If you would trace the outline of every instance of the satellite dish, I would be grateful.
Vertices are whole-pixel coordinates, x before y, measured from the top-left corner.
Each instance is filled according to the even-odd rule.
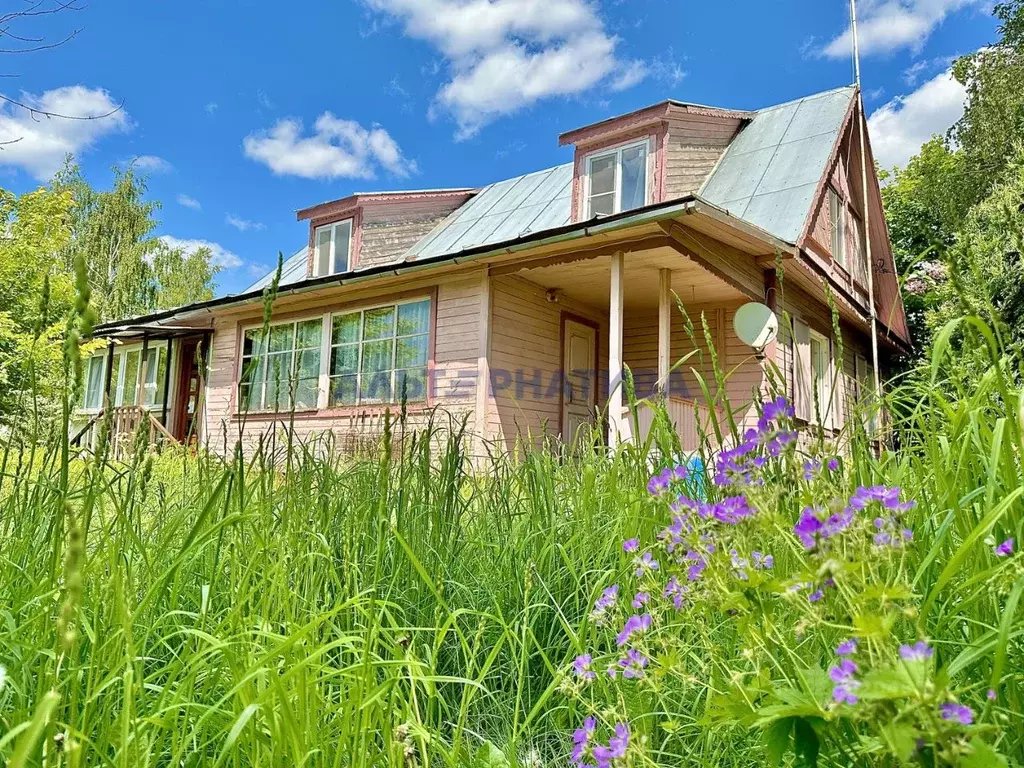
[[[779,326],[778,318],[772,310],[763,303],[751,302],[740,307],[735,314],[733,324],[736,335],[743,343],[759,351],[763,349],[777,337]]]

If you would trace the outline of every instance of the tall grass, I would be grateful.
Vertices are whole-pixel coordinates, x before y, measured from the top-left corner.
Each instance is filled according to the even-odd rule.
[[[169,451],[154,457],[141,446],[126,465],[95,457],[73,462],[65,478],[60,447],[31,449],[9,440],[0,457],[0,659],[7,680],[0,694],[0,753],[9,765],[126,766],[565,766],[570,734],[585,714],[560,692],[571,659],[596,643],[599,634],[588,614],[598,594],[626,568],[620,542],[663,525],[645,487],[654,461],[651,444],[562,456],[541,448],[492,455],[485,472],[473,472],[463,425],[439,414],[423,432],[407,435],[396,452],[391,434],[365,456],[340,456],[330,442],[269,444],[252,456],[221,459]],[[1020,618],[1021,564],[992,558],[992,534],[1022,535],[1020,396],[993,374],[973,392],[957,392],[917,376],[889,394],[898,451],[877,453],[863,434],[851,437],[843,485],[896,484],[919,502],[910,520],[918,541],[905,554],[921,609],[913,620],[935,644],[940,662],[963,691],[999,690],[999,701],[986,705],[1002,753],[1024,762],[1024,619]],[[648,752],[643,765],[767,766],[760,733],[715,711],[731,682],[720,674],[693,674],[689,680],[630,703],[647,709],[646,727],[658,749]],[[690,629],[718,648],[722,668],[742,655],[745,641],[727,614]],[[823,752],[820,765],[852,764]],[[671,435],[654,435],[664,454]]]

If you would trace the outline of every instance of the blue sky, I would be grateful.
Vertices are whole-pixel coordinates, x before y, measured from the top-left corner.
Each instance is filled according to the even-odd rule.
[[[187,247],[209,243],[225,268],[219,277],[219,293],[238,292],[274,264],[278,249],[289,255],[306,241],[306,226],[295,221],[295,209],[360,191],[478,185],[571,160],[571,148],[558,147],[558,133],[667,98],[738,108],[757,108],[852,82],[846,0],[732,0],[707,3],[666,0],[320,0],[286,4],[263,0],[150,2],[110,0],[33,22],[32,30],[53,39],[78,29],[78,35],[58,49],[5,58],[2,94],[63,114],[104,114],[116,103],[124,107],[109,118],[85,122],[36,119],[10,104],[0,107],[0,141],[19,140],[0,149],[0,185],[20,193],[38,186],[73,151],[93,185],[109,186],[111,166],[134,159],[148,173],[150,196],[162,202],[158,234]],[[962,111],[963,91],[947,76],[950,59],[993,41],[996,24],[983,0],[861,0],[863,76],[876,154],[885,165],[902,164],[931,133],[944,131]]]

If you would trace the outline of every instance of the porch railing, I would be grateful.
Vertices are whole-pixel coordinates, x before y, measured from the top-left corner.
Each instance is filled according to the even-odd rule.
[[[147,445],[156,446],[179,443],[151,412],[142,406],[130,406],[118,406],[111,408],[110,437],[111,455],[115,458],[121,458],[131,450],[132,442],[140,429],[146,432]],[[92,416],[82,429],[72,437],[70,444],[94,450],[99,428],[106,414],[106,410],[102,409]]]
[[[672,397],[666,402],[667,415],[674,426],[683,450],[694,451],[700,448],[702,432],[714,443],[715,433],[712,420],[722,423],[720,409],[710,407],[701,400]],[[654,422],[655,411],[647,403],[641,403],[638,409],[638,423],[639,431],[638,438],[642,441],[647,439]]]

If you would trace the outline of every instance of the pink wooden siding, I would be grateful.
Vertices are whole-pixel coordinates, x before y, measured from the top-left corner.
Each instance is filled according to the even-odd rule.
[[[494,382],[494,404],[488,415],[489,431],[493,439],[503,439],[510,448],[519,435],[537,437],[545,433],[556,435],[560,430],[561,400],[551,389],[553,380],[557,383],[562,366],[562,313],[568,312],[598,325],[598,365],[600,370],[607,370],[607,315],[564,301],[557,304],[546,301],[544,288],[519,276],[503,276],[492,279],[492,316],[490,354],[491,377]],[[607,393],[599,392],[598,407],[602,407]]]
[[[715,117],[696,114],[669,121],[666,149],[665,178],[663,199],[667,200],[681,197],[696,192],[710,173],[726,148],[738,131],[742,121],[737,118]]]

